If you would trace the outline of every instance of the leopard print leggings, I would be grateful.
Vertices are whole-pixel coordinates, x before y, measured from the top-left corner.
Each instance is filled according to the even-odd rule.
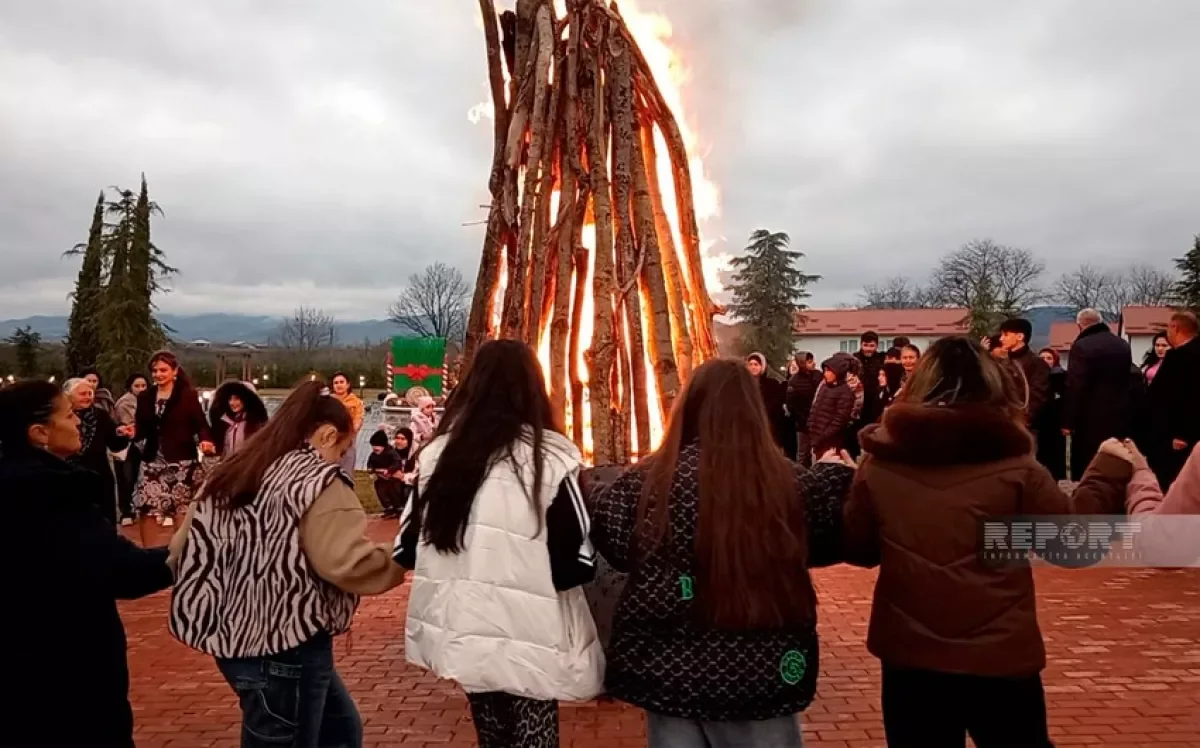
[[[468,700],[477,735],[480,748],[559,748],[558,705],[556,701],[541,701],[499,692],[468,694]]]

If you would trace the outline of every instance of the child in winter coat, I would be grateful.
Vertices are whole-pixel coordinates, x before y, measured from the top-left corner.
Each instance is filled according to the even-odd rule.
[[[403,461],[399,453],[391,446],[386,432],[381,429],[373,433],[370,438],[372,452],[367,461],[367,469],[375,475],[374,489],[383,511],[383,518],[398,517],[404,503],[402,478],[403,474]]]
[[[830,450],[842,450],[845,445],[845,432],[852,420],[857,394],[846,384],[846,378],[851,370],[853,359],[849,354],[836,354],[822,364],[824,380],[818,390],[809,417],[809,435],[814,453],[818,458]]]

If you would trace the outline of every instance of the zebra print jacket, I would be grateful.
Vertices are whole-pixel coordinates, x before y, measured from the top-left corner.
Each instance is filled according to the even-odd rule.
[[[185,644],[220,659],[264,656],[292,649],[324,631],[334,636],[348,630],[358,604],[358,596],[344,591],[318,576],[301,546],[301,519],[316,500],[335,481],[351,481],[339,466],[328,463],[307,446],[284,455],[266,470],[261,488],[251,504],[234,510],[218,509],[203,499],[192,506],[188,520],[187,543],[180,559],[169,619],[171,633]]]

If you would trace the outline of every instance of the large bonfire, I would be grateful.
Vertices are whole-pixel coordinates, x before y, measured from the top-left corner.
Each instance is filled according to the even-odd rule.
[[[699,164],[687,151],[696,144],[676,118],[677,80],[660,87],[665,46],[652,28],[640,30],[653,55],[649,60],[615,1],[567,0],[557,8],[550,0],[517,0],[516,9],[497,15],[494,0],[479,0],[486,41],[496,143],[488,187],[492,197],[479,273],[468,324],[467,362],[483,340],[498,337],[520,339],[539,350],[553,405],[582,451],[597,465],[626,462],[648,453],[660,436],[664,418],[694,366],[716,355],[712,317],[720,312],[707,289],[693,182]],[[715,211],[715,192],[700,172],[699,186]],[[637,16],[636,23],[644,27],[655,17]]]

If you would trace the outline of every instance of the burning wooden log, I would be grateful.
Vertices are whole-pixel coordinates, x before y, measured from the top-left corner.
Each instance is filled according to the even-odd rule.
[[[495,124],[494,155],[488,183],[492,198],[477,284],[468,322],[466,362],[485,338],[508,337],[524,340],[539,349],[553,406],[575,441],[597,466],[648,453],[685,379],[696,365],[716,354],[711,322],[718,310],[705,286],[691,172],[681,130],[642,52],[614,2],[607,0],[566,0],[566,18],[557,18],[551,0],[517,0],[516,9],[497,16],[494,0],[480,0]],[[661,139],[671,169],[670,196],[664,194],[656,139]],[[674,216],[668,216],[666,200],[673,202]]]

